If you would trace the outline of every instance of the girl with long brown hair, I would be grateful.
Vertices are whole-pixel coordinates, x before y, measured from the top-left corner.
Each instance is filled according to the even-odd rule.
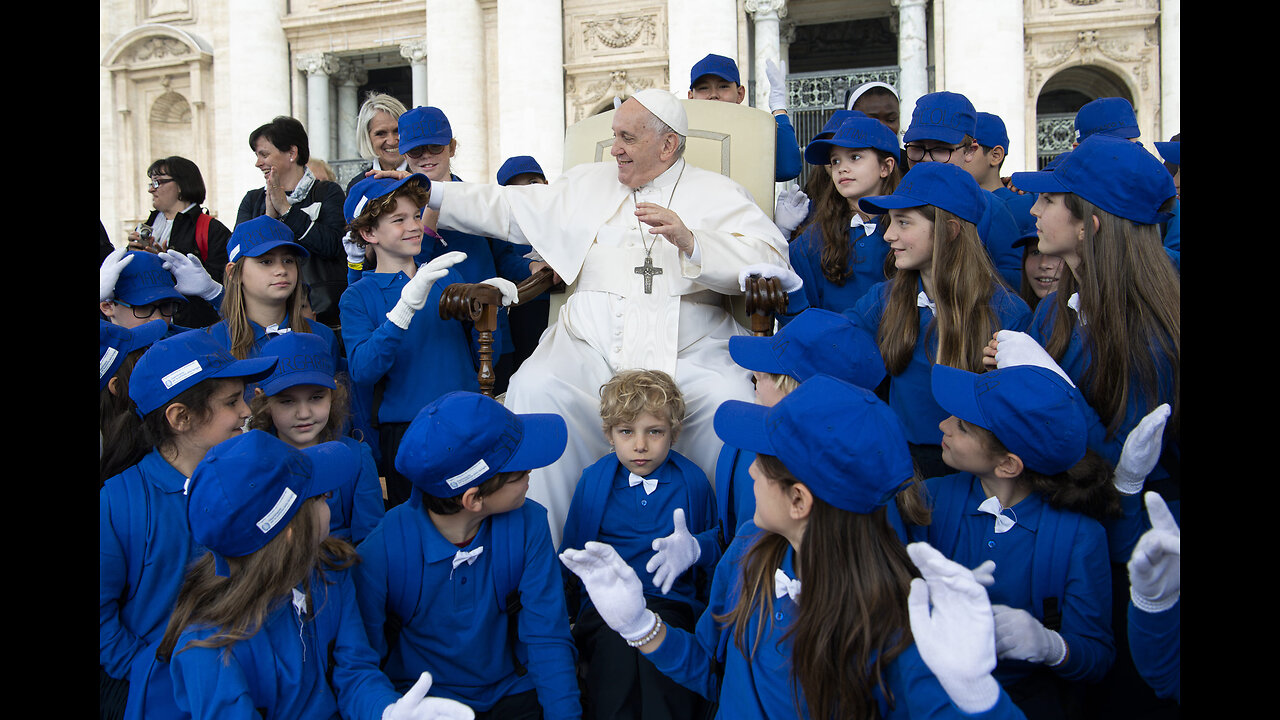
[[[423,697],[431,679],[427,672],[402,699],[382,672],[365,636],[348,570],[358,559],[350,543],[328,535],[329,513],[325,497],[353,481],[359,459],[340,443],[323,443],[300,451],[257,429],[229,440],[212,449],[190,478],[187,514],[193,539],[208,551],[189,569],[142,691],[146,717],[212,718],[256,714],[265,718],[334,717],[407,720],[427,716],[425,704],[457,707],[456,701]],[[444,717],[466,717],[468,712]]]
[[[639,580],[609,545],[589,542],[583,550],[565,550],[560,559],[581,578],[606,622],[666,674],[719,703],[717,718],[907,718],[959,716],[961,712],[916,649],[907,605],[913,579],[921,575],[886,519],[885,506],[915,475],[898,418],[871,392],[821,374],[808,380],[772,407],[728,400],[716,411],[715,429],[725,442],[758,453],[751,470],[757,503],[754,520],[744,526],[717,567],[708,608],[699,619],[695,634],[669,628],[658,615],[644,607]],[[1016,716],[1017,710],[997,691],[967,712],[987,712],[987,717]]]
[[[1002,329],[1023,330],[1031,315],[1026,303],[1005,285],[980,241],[976,228],[988,201],[972,176],[958,166],[926,161],[911,167],[893,195],[863,198],[859,207],[871,212],[888,213],[889,225],[884,236],[896,269],[892,279],[874,286],[846,314],[876,338],[889,375],[889,403],[904,425],[914,459],[925,478],[948,473],[941,459],[939,423],[948,416],[934,401],[930,383],[930,372],[935,363],[977,372],[983,369],[983,350],[994,332]]]

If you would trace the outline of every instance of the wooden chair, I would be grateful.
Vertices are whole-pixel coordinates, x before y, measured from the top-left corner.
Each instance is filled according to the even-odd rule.
[[[701,100],[681,100],[689,120],[690,131],[686,141],[685,161],[690,164],[729,176],[747,189],[761,209],[771,218],[773,214],[773,164],[776,129],[772,116],[755,108],[730,103]],[[494,287],[482,284],[458,283],[444,288],[439,308],[440,316],[473,323],[478,331],[480,363],[478,378],[482,393],[492,397],[495,378],[493,367],[493,334],[497,326],[497,310],[501,305],[501,293]],[[733,298],[734,315],[742,325],[758,336],[772,336],[775,314],[786,311],[787,297],[777,280],[753,275],[747,279],[745,295]],[[565,169],[582,163],[606,160],[611,143],[613,110],[587,118],[566,130],[564,161]],[[544,268],[517,286],[521,303],[534,298],[548,290],[552,290],[549,316],[554,320],[564,302],[577,286],[553,285],[554,277],[551,268]]]

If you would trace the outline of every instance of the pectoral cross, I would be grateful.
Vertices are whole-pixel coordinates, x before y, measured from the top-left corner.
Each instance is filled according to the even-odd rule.
[[[647,255],[643,266],[638,266],[634,268],[635,274],[640,274],[644,276],[644,292],[647,294],[652,294],[652,286],[653,276],[664,273],[662,269],[653,265],[651,257]]]

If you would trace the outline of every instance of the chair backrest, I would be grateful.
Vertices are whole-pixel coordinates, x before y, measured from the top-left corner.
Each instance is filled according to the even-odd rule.
[[[689,122],[689,134],[686,140],[685,161],[695,166],[725,175],[742,185],[768,217],[772,218],[774,209],[774,177],[776,125],[771,113],[750,106],[718,101],[681,99]],[[612,160],[609,151],[613,141],[612,122],[615,111],[611,110],[583,119],[566,130],[563,165],[565,169],[581,164]],[[554,323],[564,302],[577,283],[567,288],[565,293],[552,293],[550,306],[550,322]],[[743,299],[738,295],[734,300],[735,315],[744,326],[750,327]]]

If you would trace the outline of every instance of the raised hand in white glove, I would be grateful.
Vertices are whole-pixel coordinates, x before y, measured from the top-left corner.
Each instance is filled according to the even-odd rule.
[[[1015,659],[1055,666],[1065,659],[1067,649],[1065,642],[1057,632],[1045,628],[1042,623],[1027,611],[997,604],[992,606],[994,616],[996,643],[996,650],[998,657]]]
[[[1127,436],[1114,471],[1114,484],[1120,492],[1130,496],[1142,491],[1145,480],[1158,461],[1162,448],[1162,437],[1167,420],[1171,413],[1171,408],[1167,403],[1160,405],[1142,419]]]
[[[652,547],[656,552],[646,565],[646,570],[653,574],[654,585],[660,588],[663,594],[667,594],[677,578],[692,566],[700,558],[701,548],[687,528],[684,509],[676,508],[673,512],[674,530],[671,535],[653,540]]]
[[[348,263],[354,265],[362,265],[366,256],[365,249],[352,239],[349,233],[342,236],[342,241],[346,254]]]
[[[485,280],[480,283],[497,288],[502,293],[502,305],[505,307],[519,303],[519,295],[517,287],[512,281],[500,277],[496,277]]]
[[[746,266],[739,272],[739,282],[740,290],[746,292],[746,279],[752,275],[758,275],[764,278],[778,278],[784,291],[789,293],[797,291],[803,287],[803,281],[791,268],[768,263],[759,263]]]
[[[135,258],[128,254],[127,247],[115,248],[105,259],[100,266],[100,301],[104,302],[113,299],[115,286],[123,269]]]
[[[1128,568],[1131,586],[1130,591],[1131,600],[1138,609],[1150,613],[1161,612],[1170,608],[1178,601],[1180,594],[1180,530],[1162,497],[1155,492],[1147,492],[1144,496],[1152,528],[1142,535],[1135,547]]]
[[[568,549],[558,555],[564,565],[580,578],[598,612],[607,625],[629,641],[641,640],[652,631],[656,623],[656,615],[646,608],[642,584],[632,568],[621,558],[613,547],[604,543],[589,540],[582,550]]]
[[[910,625],[917,650],[955,705],[967,713],[978,713],[991,709],[999,699],[1000,686],[991,674],[996,666],[993,616],[987,592],[976,580],[973,572],[946,557],[927,543],[920,542],[907,545],[907,552],[920,571],[923,579],[912,579],[908,601]]]
[[[768,101],[770,111],[786,110],[788,94],[784,71],[770,58],[766,63],[766,76],[770,87]]]
[[[223,286],[212,279],[197,256],[192,253],[183,254],[172,250],[167,250],[157,254],[162,261],[162,267],[174,275],[176,282],[176,290],[183,295],[198,296],[206,300],[212,300],[223,291]]]
[[[804,219],[807,215],[810,202],[808,196],[796,185],[788,184],[786,188],[780,192],[775,207],[775,224],[785,236],[789,236]]]
[[[460,251],[452,251],[431,260],[420,266],[402,290],[401,296],[394,307],[387,314],[388,319],[401,328],[407,330],[414,314],[424,306],[428,295],[435,281],[446,275],[449,268],[465,260],[467,255]]]
[[[995,360],[997,368],[1025,365],[1037,366],[1052,370],[1074,387],[1074,383],[1066,373],[1040,344],[1026,333],[1001,329],[995,335]]]
[[[453,699],[425,697],[432,683],[432,675],[425,670],[414,685],[395,703],[384,709],[381,720],[473,720],[475,716],[473,709]]]

